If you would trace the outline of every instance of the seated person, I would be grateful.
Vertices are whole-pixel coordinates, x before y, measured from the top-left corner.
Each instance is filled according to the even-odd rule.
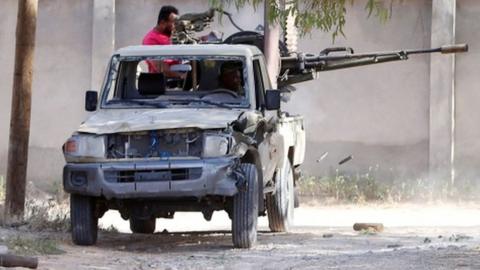
[[[222,64],[220,70],[219,83],[218,87],[229,90],[233,92],[239,96],[244,96],[244,91],[242,83],[242,74],[241,76],[242,68],[242,64],[238,62],[226,62]]]

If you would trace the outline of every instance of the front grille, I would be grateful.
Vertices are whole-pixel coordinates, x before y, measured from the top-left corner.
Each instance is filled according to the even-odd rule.
[[[170,181],[193,180],[200,178],[202,173],[202,168],[182,168],[180,169],[169,169],[147,170],[134,170],[112,171],[104,171],[104,175],[107,182],[116,183],[148,182]]]
[[[107,158],[112,159],[143,158],[165,158],[174,157],[201,156],[202,148],[202,131],[195,129],[176,129],[174,130],[155,130],[139,132],[111,134],[108,136],[107,149]]]

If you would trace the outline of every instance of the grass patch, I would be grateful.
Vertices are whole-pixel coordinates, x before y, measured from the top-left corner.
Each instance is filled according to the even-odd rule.
[[[297,184],[298,191],[300,196],[318,199],[321,201],[329,201],[335,203],[352,203],[375,202],[383,203],[410,202],[431,202],[440,200],[455,201],[479,200],[479,184],[466,181],[466,180],[453,184],[448,180],[420,178],[412,179],[404,178],[386,177],[382,178],[377,176],[377,169],[370,168],[366,173],[349,174],[336,171],[331,175],[322,177],[308,176],[304,176]]]
[[[351,202],[384,201],[388,198],[387,189],[383,186],[378,184],[373,175],[368,173],[351,175],[337,173],[336,175],[323,177],[307,176],[301,179],[298,184],[300,195],[305,196],[312,196],[342,202]]]
[[[7,246],[11,253],[30,256],[37,255],[54,255],[63,254],[66,252],[60,249],[59,250],[57,241],[49,239],[43,239],[23,238],[19,236],[7,239],[3,244]]]
[[[113,226],[115,225],[111,224],[109,227],[105,228],[101,228],[100,230],[108,233],[117,233],[119,232],[117,228]]]

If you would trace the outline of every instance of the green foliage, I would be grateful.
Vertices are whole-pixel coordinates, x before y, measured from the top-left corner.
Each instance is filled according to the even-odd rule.
[[[325,32],[332,32],[333,39],[340,34],[344,36],[343,28],[346,22],[347,5],[353,5],[354,0],[294,0],[288,1],[285,8],[280,3],[285,1],[267,0],[270,11],[268,15],[270,22],[279,22],[283,27],[288,15],[295,15],[295,24],[302,35],[309,33],[314,29],[319,29]],[[365,6],[369,18],[372,14],[382,22],[387,21],[391,14],[394,0],[368,0]],[[238,10],[246,5],[251,5],[255,8],[264,1],[256,0],[210,0],[210,5],[215,8],[222,9],[233,4]],[[389,4],[387,8],[387,1]]]

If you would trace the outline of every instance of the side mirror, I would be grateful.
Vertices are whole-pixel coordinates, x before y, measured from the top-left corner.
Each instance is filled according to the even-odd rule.
[[[95,111],[97,107],[98,101],[98,95],[97,91],[88,91],[86,92],[85,101],[85,110],[91,112]]]
[[[278,90],[267,90],[266,92],[265,101],[266,109],[269,110],[276,110],[280,109],[281,96],[281,92]]]

